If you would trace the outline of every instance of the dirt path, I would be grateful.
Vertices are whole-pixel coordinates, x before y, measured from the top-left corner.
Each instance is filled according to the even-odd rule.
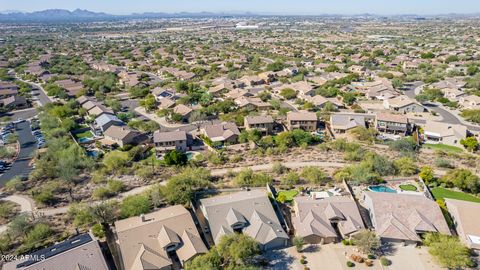
[[[312,166],[318,167],[331,168],[342,168],[350,164],[346,163],[336,162],[310,161],[306,161],[302,162],[298,161],[299,162],[282,162],[282,165],[291,169],[295,169],[300,168]],[[246,166],[231,168],[219,169],[215,169],[211,170],[212,176],[220,176],[228,173],[229,172],[238,172],[246,168],[252,169],[254,171],[260,171],[271,170],[273,166],[273,163],[266,164],[262,164],[250,166]]]

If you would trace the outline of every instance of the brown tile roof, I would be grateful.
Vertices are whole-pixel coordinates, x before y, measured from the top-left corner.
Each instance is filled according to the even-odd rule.
[[[408,118],[404,115],[394,114],[384,113],[380,113],[378,114],[377,115],[377,120],[380,121],[392,122],[406,124],[408,123]]]
[[[415,241],[422,241],[418,234],[424,232],[437,232],[450,235],[450,231],[442,213],[437,203],[421,195],[400,194],[394,193],[377,192],[365,191],[365,203],[368,209],[373,216],[372,221],[378,235],[383,238],[391,239]]]
[[[115,222],[115,226],[125,269],[161,269],[172,264],[171,260],[164,248],[171,247],[175,249],[180,261],[187,261],[197,254],[204,253],[208,251],[200,237],[191,215],[189,211],[182,206],[178,205],[161,209],[155,212],[139,217],[134,217]]]
[[[446,198],[445,201],[447,208],[455,222],[456,226],[457,234],[458,232],[461,241],[471,248],[480,249],[480,203],[464,201]]]
[[[336,196],[322,199],[314,199],[310,197],[297,197],[294,199],[295,203],[295,214],[292,220],[295,230],[297,236],[306,237],[312,235],[323,237],[336,237],[337,235],[335,229],[331,223],[332,219],[338,219],[338,230],[344,235],[350,235],[364,228],[363,222],[359,211],[355,202],[347,197]]]
[[[155,143],[160,142],[165,142],[178,141],[182,140],[183,141],[187,140],[187,136],[185,131],[178,131],[164,132],[156,131],[154,134],[154,135],[153,139]]]
[[[293,112],[291,111],[287,113],[287,120],[290,121],[317,121],[318,119],[316,113],[312,112],[304,111]]]

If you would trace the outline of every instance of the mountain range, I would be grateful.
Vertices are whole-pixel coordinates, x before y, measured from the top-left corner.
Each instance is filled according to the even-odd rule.
[[[134,13],[127,15],[114,15],[102,12],[95,12],[87,10],[78,9],[71,11],[63,9],[47,9],[47,10],[31,12],[7,11],[0,11],[0,22],[42,22],[61,21],[68,22],[91,21],[111,20],[132,19],[170,18],[201,17],[219,17],[242,16],[282,16],[279,14],[273,14],[263,13],[265,14],[246,12],[224,12],[220,13],[208,12],[186,12],[172,13],[156,12]],[[409,17],[411,18],[417,16],[413,14],[405,15],[386,16],[371,14],[358,14],[349,16],[354,17]],[[478,17],[480,14],[446,14],[442,15],[421,16],[424,17]],[[343,16],[345,15],[325,14],[320,14],[317,16],[325,16],[329,17],[336,16]]]
[[[171,13],[155,12],[137,13],[133,13],[129,15],[114,15],[101,12],[95,12],[87,10],[78,9],[71,11],[63,9],[47,9],[47,10],[31,12],[6,11],[0,12],[0,21],[46,21],[80,21],[103,20],[109,20],[131,18],[165,18],[188,17],[206,17],[229,16],[251,16],[255,14],[247,12],[221,13],[201,12],[193,13],[189,12]]]

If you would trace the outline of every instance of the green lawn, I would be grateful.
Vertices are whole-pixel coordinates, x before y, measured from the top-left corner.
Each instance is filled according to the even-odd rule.
[[[432,189],[432,193],[436,200],[443,200],[446,198],[448,198],[460,200],[480,203],[480,197],[478,197],[462,192],[455,191],[439,187]]]
[[[401,185],[399,186],[401,190],[406,191],[417,191],[417,187],[415,185],[409,184],[404,184],[406,185]]]
[[[77,139],[86,138],[91,138],[93,137],[93,133],[89,130],[81,133],[78,133],[74,135]]]
[[[290,202],[293,201],[293,198],[298,195],[299,191],[293,189],[291,190],[286,190],[278,192],[277,197],[277,198],[282,194],[286,196],[286,202]]]
[[[463,149],[455,146],[453,146],[442,144],[424,144],[423,147],[435,150],[439,150],[447,152],[455,153],[459,153],[463,152]]]

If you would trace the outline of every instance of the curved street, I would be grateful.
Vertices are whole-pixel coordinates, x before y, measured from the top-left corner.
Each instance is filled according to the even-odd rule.
[[[444,108],[442,104],[432,103],[431,102],[423,104],[427,109],[435,112],[443,118],[443,122],[448,123],[454,125],[463,125],[467,127],[471,131],[475,131],[480,132],[480,126],[467,123],[464,119],[457,115]],[[404,89],[404,94],[413,100],[420,93],[422,89],[425,85],[421,82],[413,82]],[[426,122],[421,120],[417,120],[417,122]]]

